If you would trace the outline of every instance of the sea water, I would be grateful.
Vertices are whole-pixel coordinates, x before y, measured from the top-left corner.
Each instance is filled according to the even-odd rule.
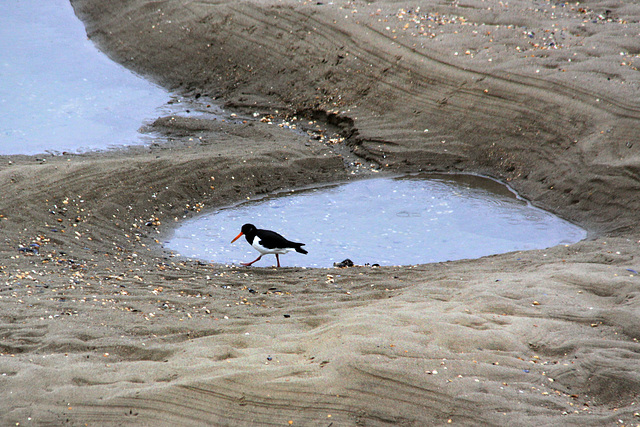
[[[112,61],[95,47],[87,37],[84,26],[76,16],[68,0],[7,0],[0,4],[0,155],[75,152],[113,148],[128,145],[153,143],[153,137],[139,132],[141,127],[159,116],[182,112],[182,106],[172,94]]]

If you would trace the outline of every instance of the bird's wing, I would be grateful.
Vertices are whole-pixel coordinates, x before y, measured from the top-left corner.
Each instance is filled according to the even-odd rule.
[[[278,233],[268,230],[258,230],[259,244],[268,249],[291,247],[291,242]]]

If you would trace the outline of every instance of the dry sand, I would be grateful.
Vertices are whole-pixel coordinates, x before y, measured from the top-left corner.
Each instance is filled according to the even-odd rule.
[[[615,1],[560,3],[541,1],[454,0],[445,2],[347,1],[128,1],[73,0],[92,40],[119,62],[187,96],[209,95],[250,119],[221,121],[161,118],[153,126],[173,138],[172,144],[97,154],[3,158],[0,167],[0,225],[3,235],[0,295],[0,418],[2,425],[445,425],[640,425],[640,227],[640,102],[640,5]],[[170,257],[157,242],[183,217],[270,191],[345,180],[373,169],[385,173],[428,171],[481,173],[507,182],[534,203],[588,228],[591,239],[569,246],[447,263],[377,268],[313,269],[238,268]],[[301,127],[311,120],[327,130],[309,136],[276,125],[285,121]],[[39,252],[20,251],[39,243]]]

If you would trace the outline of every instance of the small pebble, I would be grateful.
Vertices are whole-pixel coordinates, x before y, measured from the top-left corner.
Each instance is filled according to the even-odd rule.
[[[353,261],[347,258],[341,262],[338,263],[334,263],[334,267],[341,268],[349,267],[353,267],[354,265]]]

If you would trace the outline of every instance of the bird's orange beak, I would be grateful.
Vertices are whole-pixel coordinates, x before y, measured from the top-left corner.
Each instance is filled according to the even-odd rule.
[[[243,233],[241,232],[230,242],[233,243],[237,240],[242,236],[243,236]]]

